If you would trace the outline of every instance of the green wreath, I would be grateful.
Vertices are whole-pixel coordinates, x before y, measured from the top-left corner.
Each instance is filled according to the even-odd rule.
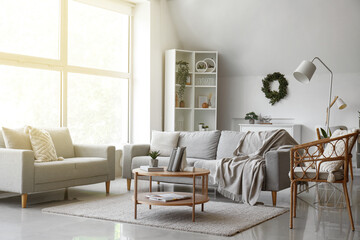
[[[287,94],[287,90],[288,82],[284,75],[278,72],[274,72],[273,74],[269,74],[262,80],[263,86],[261,90],[265,93],[266,98],[270,99],[269,103],[272,105],[284,98]],[[270,86],[273,81],[278,81],[279,83],[279,91],[272,91],[270,87]]]

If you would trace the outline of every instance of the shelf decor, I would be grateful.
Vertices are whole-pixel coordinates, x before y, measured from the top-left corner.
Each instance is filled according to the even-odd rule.
[[[257,121],[258,119],[258,115],[254,112],[250,112],[246,114],[245,119],[245,120],[249,120],[249,124],[254,124],[256,119]]]
[[[180,107],[185,107],[184,99],[185,87],[185,86],[187,82],[190,77],[189,68],[189,63],[181,60],[179,61],[177,61],[176,64],[178,67],[178,69],[176,73],[176,82],[181,85],[180,86],[177,92]]]
[[[268,102],[272,105],[284,98],[287,94],[287,90],[288,82],[284,75],[278,72],[274,72],[273,74],[269,74],[262,80],[263,86],[261,90],[265,93],[265,97],[271,100]],[[271,90],[271,83],[275,81],[279,81],[279,91]]]
[[[196,71],[199,72],[206,72],[208,68],[208,66],[206,62],[202,60],[203,61],[198,61],[196,64]]]
[[[211,58],[206,58],[202,61],[206,62],[207,66],[207,68],[206,72],[214,72],[216,70],[216,66],[215,68],[216,64],[215,61]]]
[[[208,107],[207,103],[208,105],[208,97],[206,96],[199,96],[199,108],[206,108]],[[205,103],[206,105],[203,104]]]

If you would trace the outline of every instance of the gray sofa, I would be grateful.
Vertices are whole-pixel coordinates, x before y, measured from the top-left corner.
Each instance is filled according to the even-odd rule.
[[[214,172],[221,159],[225,157],[233,157],[233,152],[236,149],[240,139],[245,133],[233,131],[211,131],[207,132],[180,132],[178,146],[187,146],[186,153],[188,165],[198,168],[204,168]],[[290,164],[290,149],[284,149],[276,151],[268,151],[265,156],[266,177],[262,190],[272,192],[273,205],[276,206],[276,200],[277,192],[290,186],[288,175]],[[124,157],[122,169],[122,177],[127,179],[127,189],[130,190],[131,184],[131,179],[133,178],[132,169],[138,168],[142,165],[148,165],[150,157],[148,155],[150,148],[150,144],[132,144],[124,146]],[[173,178],[153,177],[153,181],[158,181],[171,183],[192,184],[192,180],[187,178]],[[159,156],[159,166],[168,166],[169,156]],[[255,152],[260,146],[253,145],[248,149],[243,149],[244,153],[249,154]],[[209,186],[216,187],[215,180],[209,177]]]
[[[34,154],[32,150],[16,149],[5,148],[4,139],[0,130],[0,191],[12,192],[22,194],[22,207],[26,208],[27,194],[29,193],[40,192],[82,185],[91,184],[102,182],[106,182],[106,192],[109,193],[110,181],[115,179],[115,147],[104,145],[83,145],[73,144],[69,132],[67,128],[57,128],[53,129],[47,129],[51,136],[58,156],[64,157],[64,161],[59,161],[36,163],[34,158]]]

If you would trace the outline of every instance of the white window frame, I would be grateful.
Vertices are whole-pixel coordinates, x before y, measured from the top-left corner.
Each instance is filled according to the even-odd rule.
[[[60,104],[59,108],[60,114],[60,127],[67,127],[67,97],[68,73],[77,73],[102,76],[106,77],[121,78],[121,81],[128,80],[128,102],[127,127],[128,125],[127,134],[127,139],[123,140],[129,143],[129,133],[130,103],[130,90],[132,78],[132,74],[131,72],[132,66],[131,57],[132,51],[131,47],[132,19],[131,13],[129,14],[128,34],[129,38],[128,45],[128,72],[124,72],[77,66],[68,65],[68,0],[60,0],[60,9],[61,13],[60,26],[60,46],[59,44],[60,52],[60,56],[59,60],[25,55],[8,53],[0,51],[0,65],[5,65],[46,70],[57,71],[60,73],[60,84],[59,88],[60,94]],[[97,1],[83,0],[79,0],[79,2],[84,2],[89,1],[89,5]],[[134,5],[127,3],[123,3],[129,8],[133,7]],[[112,3],[108,0],[104,2]],[[106,5],[104,8],[107,9]]]

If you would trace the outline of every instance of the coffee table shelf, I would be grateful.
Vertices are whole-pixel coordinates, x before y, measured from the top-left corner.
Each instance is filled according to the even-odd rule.
[[[153,205],[168,206],[192,206],[193,202],[192,197],[193,193],[175,192],[141,192],[143,193],[138,193],[137,200],[138,203],[143,204]],[[165,194],[168,193],[174,193],[176,194],[190,196],[191,198],[166,202],[152,200],[148,200],[150,199],[146,197],[146,195],[155,194]],[[195,194],[195,205],[205,203],[209,201],[209,197],[207,195],[199,194]],[[134,196],[133,199],[134,201]]]
[[[150,210],[152,205],[167,206],[192,206],[192,221],[195,222],[195,205],[201,204],[201,211],[204,211],[204,203],[209,202],[208,191],[208,176],[210,172],[208,169],[195,168],[193,172],[167,172],[165,167],[163,172],[147,172],[138,168],[133,170],[135,183],[133,201],[134,199],[134,218],[137,219],[137,204],[145,204],[149,205]],[[193,179],[193,193],[179,192],[152,192],[152,176],[161,177],[187,177]],[[166,202],[150,200],[146,195],[155,194],[163,194],[165,193],[173,193],[177,194],[190,196],[192,198]],[[144,192],[138,193],[138,176],[149,176],[149,192]],[[195,194],[196,177],[202,177],[201,194]]]

